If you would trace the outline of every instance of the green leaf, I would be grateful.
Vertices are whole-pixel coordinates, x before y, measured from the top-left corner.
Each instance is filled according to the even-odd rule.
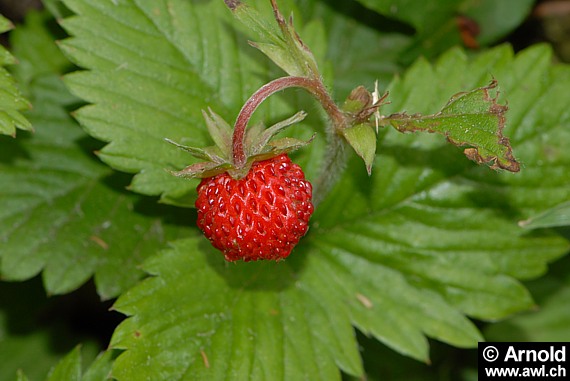
[[[13,56],[2,46],[0,46],[0,134],[16,136],[16,127],[23,130],[32,131],[32,124],[19,112],[30,109],[31,105],[28,100],[23,97],[14,80],[8,72],[3,66],[8,65],[12,65],[17,62]],[[0,34],[12,30],[13,26],[9,20],[0,15]]]
[[[570,202],[568,201],[557,205],[537,215],[525,220],[519,222],[519,226],[528,229],[544,228],[551,227],[566,226],[570,225]]]
[[[551,270],[547,276],[528,283],[529,288],[536,300],[536,307],[532,310],[496,324],[489,325],[485,330],[485,337],[490,341],[570,341],[570,317],[568,313],[568,307],[570,300],[570,257],[567,256],[553,265]]]
[[[112,351],[107,351],[102,353],[96,358],[88,369],[84,373],[82,370],[81,346],[78,346],[54,366],[48,375],[46,381],[99,381],[109,379],[111,369],[112,361],[114,355]]]
[[[233,120],[247,98],[265,82],[270,74],[267,61],[245,44],[237,21],[221,1],[202,2],[180,1],[154,3],[137,0],[116,2],[109,0],[94,2],[83,0],[64,0],[65,4],[78,15],[63,20],[62,25],[74,37],[59,43],[67,54],[76,64],[88,70],[67,75],[64,80],[72,92],[91,104],[77,111],[76,116],[90,135],[109,143],[99,153],[100,158],[115,169],[135,174],[130,190],[149,195],[161,195],[163,202],[187,206],[193,205],[197,182],[173,177],[164,169],[179,170],[197,162],[166,142],[165,137],[186,146],[201,147],[211,145],[201,111],[209,107],[226,120]],[[258,113],[265,120],[280,119],[297,111],[293,105],[300,96],[293,94],[293,104],[281,97],[275,97]],[[303,152],[305,163],[323,148],[323,139]],[[298,138],[309,138],[313,133],[305,127],[291,132]],[[322,130],[322,120],[318,114],[310,122],[318,130]]]
[[[98,381],[111,379],[110,375],[113,362],[114,358],[117,354],[112,351],[108,350],[109,351],[102,352],[93,362],[87,370],[83,373],[82,381]]]
[[[60,51],[54,42],[54,38],[57,38],[59,34],[54,29],[50,30],[49,24],[54,21],[52,16],[46,12],[40,12],[32,10],[26,14],[25,27],[20,26],[10,34],[10,41],[15,54],[18,58],[18,64],[10,68],[14,76],[21,85],[25,93],[29,93],[28,88],[35,77],[42,74],[62,73],[71,67],[71,64]]]
[[[460,6],[460,2],[447,0],[441,1],[436,1],[428,0],[411,7],[409,1],[405,0],[387,1],[389,0],[357,0],[370,9],[382,14],[408,23],[415,27],[419,32],[423,32],[440,22],[450,17]]]
[[[357,325],[367,329],[384,342],[400,351],[420,358],[426,355],[427,347],[419,331],[448,342],[454,342],[428,330],[426,312],[413,313],[400,310],[407,305],[420,305],[422,298],[412,292],[436,291],[444,306],[479,319],[494,320],[533,306],[530,294],[514,279],[528,279],[544,274],[547,263],[568,251],[568,242],[562,238],[547,234],[528,235],[515,226],[517,216],[525,215],[539,205],[553,205],[566,199],[570,179],[565,174],[570,163],[570,156],[563,147],[570,142],[569,120],[564,101],[558,99],[570,83],[570,71],[568,66],[549,68],[550,50],[544,46],[538,46],[515,57],[507,46],[495,49],[470,62],[460,51],[450,51],[433,66],[420,59],[402,79],[395,80],[390,90],[392,103],[383,107],[383,111],[408,110],[428,112],[459,88],[479,85],[491,72],[502,83],[509,100],[510,111],[504,133],[512,135],[513,150],[520,153],[524,167],[519,174],[485,173],[457,157],[440,139],[417,135],[407,138],[386,130],[375,164],[376,169],[370,181],[360,178],[355,170],[347,170],[344,178],[315,213],[312,236],[324,253],[342,265],[346,275],[345,288],[351,278],[354,290],[361,290],[369,284],[370,295],[365,295],[372,305],[380,304],[382,312]],[[394,287],[395,282],[380,274],[387,270],[404,279],[402,283],[411,289]],[[529,87],[521,90],[519,78],[524,78]],[[386,318],[387,311],[392,311],[398,318]],[[456,334],[454,339],[467,339],[467,335]],[[396,320],[394,327],[388,328],[389,322]],[[411,317],[405,326],[404,316]],[[417,300],[413,304],[402,300]]]
[[[517,279],[528,279],[542,275],[548,262],[562,255],[569,245],[563,238],[547,232],[524,234],[515,224],[521,215],[560,203],[567,196],[569,156],[563,148],[569,134],[553,127],[569,124],[563,95],[568,87],[568,67],[550,68],[548,48],[538,47],[515,57],[507,47],[493,50],[470,62],[462,52],[454,49],[433,66],[422,60],[392,85],[389,112],[434,113],[454,93],[486,84],[492,72],[508,95],[511,111],[505,131],[526,167],[516,176],[481,171],[436,137],[406,136],[386,131],[375,164],[379,170],[368,180],[352,161],[342,180],[314,215],[311,231],[287,262],[226,265],[201,237],[176,242],[173,248],[150,260],[145,268],[153,275],[120,299],[116,308],[131,316],[116,332],[112,345],[126,350],[115,363],[114,372],[118,379],[134,379],[146,372],[156,379],[210,379],[269,374],[277,369],[279,378],[339,379],[337,365],[348,373],[361,375],[351,324],[401,352],[428,361],[428,336],[462,347],[473,347],[482,338],[467,316],[488,320],[499,319],[534,305],[530,295]],[[93,71],[68,76],[68,84],[92,104],[78,114],[91,133],[109,142],[104,158],[118,168],[141,173],[154,188],[145,188],[135,180],[134,189],[167,193],[170,201],[190,195],[180,182],[168,188],[158,176],[148,174],[168,166],[183,167],[186,161],[166,160],[159,148],[165,136],[187,144],[173,135],[163,136],[163,126],[170,126],[182,139],[188,118],[208,103],[228,121],[251,91],[243,91],[244,85],[219,81],[237,70],[243,83],[257,89],[265,61],[237,50],[233,28],[219,29],[220,22],[230,22],[218,3],[170,2],[169,6],[130,1],[119,3],[66,0],[81,16],[66,20],[66,26],[75,37],[66,43],[67,52],[82,66]],[[164,108],[174,123],[156,123],[156,112],[142,95],[158,95],[150,101]],[[195,84],[202,92],[188,96],[175,87],[182,84],[193,92]],[[204,126],[188,141],[205,141]],[[289,108],[271,103],[275,113]],[[319,160],[306,167],[312,172]],[[102,46],[95,54],[88,47]],[[207,40],[197,44],[196,34]],[[160,71],[167,63],[172,70]],[[142,29],[147,35],[143,46]]]
[[[82,350],[85,359],[91,361],[99,351],[99,346],[92,338],[86,337],[68,325],[62,324],[67,318],[54,316],[49,312],[59,310],[63,307],[60,299],[47,297],[38,278],[24,283],[14,283],[0,282],[0,364],[0,380],[13,380],[19,370],[31,380],[44,380],[50,369],[57,364],[63,355],[76,346],[79,340],[83,341]],[[71,311],[66,305],[66,312]]]
[[[311,231],[287,262],[280,264],[252,264],[224,265],[218,252],[190,241],[179,242],[174,249],[148,261],[146,268],[153,276],[119,300],[116,308],[131,316],[116,332],[112,345],[127,350],[114,366],[119,380],[138,377],[137,364],[147,364],[144,371],[157,372],[164,370],[178,380],[191,373],[197,379],[215,379],[238,374],[255,374],[262,365],[259,357],[269,333],[260,333],[259,325],[269,324],[267,315],[266,302],[256,298],[261,293],[270,300],[278,293],[282,305],[295,305],[280,295],[307,290],[321,303],[325,316],[344,319],[402,353],[424,360],[429,356],[426,335],[461,347],[475,347],[482,337],[464,315],[494,321],[533,306],[531,296],[517,280],[536,277],[544,273],[546,263],[564,254],[568,247],[567,241],[554,235],[525,235],[516,227],[514,215],[533,209],[533,205],[552,203],[566,196],[568,178],[563,175],[570,158],[562,149],[565,140],[555,139],[557,122],[568,124],[568,120],[550,118],[554,123],[537,123],[546,119],[539,106],[546,102],[553,105],[547,112],[563,116],[564,102],[554,102],[570,80],[567,68],[552,68],[540,64],[539,56],[548,61],[548,50],[539,46],[515,58],[508,49],[499,48],[471,63],[458,51],[450,52],[432,68],[421,61],[400,81],[395,81],[391,93],[408,94],[397,107],[412,108],[415,98],[408,88],[430,88],[422,96],[428,99],[445,97],[432,87],[441,76],[449,79],[451,88],[466,81],[465,72],[483,80],[491,63],[518,101],[515,77],[532,61],[532,69],[523,72],[554,93],[548,93],[541,87],[525,91],[533,102],[528,119],[521,123],[520,115],[528,111],[527,103],[511,102],[511,116],[519,123],[509,129],[518,132],[514,144],[531,148],[536,143],[536,135],[523,132],[525,126],[542,126],[542,137],[552,151],[540,147],[524,151],[525,170],[516,175],[483,172],[466,161],[456,161],[456,151],[429,137],[415,137],[415,145],[394,133],[387,133],[376,163],[378,169],[369,180],[358,178],[359,171],[347,170],[343,179],[315,214]],[[317,335],[322,325],[311,323],[314,312],[302,314]],[[306,335],[300,347],[312,348],[315,342]],[[340,367],[349,373],[358,374],[358,367]],[[295,279],[294,285],[284,286],[280,283],[289,278]],[[542,171],[550,173],[548,184],[543,184]],[[504,198],[508,194],[512,206],[506,210]],[[292,335],[305,332],[304,327],[297,327]],[[303,303],[304,309],[314,308],[313,303]],[[339,351],[331,355],[340,364]],[[169,321],[160,322],[168,310]],[[154,358],[157,363],[148,364],[146,358]],[[269,362],[268,367],[284,369]],[[291,275],[282,275],[286,266]],[[278,353],[277,359],[289,358]],[[457,68],[457,72],[442,69]]]
[[[115,175],[105,166],[100,163],[88,152],[96,147],[70,118],[62,107],[77,100],[70,98],[58,77],[49,76],[36,78],[34,93],[36,107],[29,117],[36,127],[37,133],[34,137],[22,138],[20,142],[0,141],[5,159],[0,162],[0,180],[3,185],[0,218],[0,236],[3,242],[0,252],[2,278],[13,280],[27,279],[42,271],[46,288],[49,293],[66,293],[76,288],[94,275],[100,295],[105,299],[115,296],[135,282],[142,274],[137,268],[138,264],[168,240],[179,236],[190,229],[186,227],[164,223],[161,214],[180,215],[163,207],[149,205],[147,200],[124,192],[125,178]]]
[[[265,24],[264,19],[256,9],[252,8],[238,0],[227,0],[226,3],[235,16],[249,28],[257,33],[258,38],[265,39],[271,41],[270,43],[260,43],[254,42],[250,44],[260,50],[287,73],[292,76],[313,77],[319,77],[319,72],[315,58],[307,45],[303,42],[294,28],[292,15],[288,23],[277,7],[276,0],[271,2],[276,22],[280,30],[279,34],[272,28]]]
[[[506,169],[512,172],[519,172],[520,166],[513,155],[509,140],[503,134],[507,106],[497,104],[498,91],[493,96],[489,93],[497,87],[497,82],[494,80],[487,86],[466,92],[455,94],[437,114],[425,116],[419,114],[409,115],[405,113],[393,114],[383,119],[383,122],[388,123],[401,132],[412,132],[423,131],[443,134],[449,142],[459,146],[466,145],[476,147],[467,149],[463,152],[470,159],[478,163],[492,163],[492,169]]]
[[[24,374],[22,370],[19,369],[17,373],[17,377],[16,380],[19,381],[28,381],[28,379],[25,374]]]
[[[148,379],[157,380],[209,380],[232,379],[277,380],[341,380],[337,365],[350,374],[361,374],[362,370],[353,331],[350,325],[347,305],[332,293],[330,273],[318,271],[319,258],[306,252],[298,252],[294,260],[279,263],[267,262],[227,264],[221,255],[200,237],[174,242],[172,248],[149,260],[144,267],[152,276],[118,299],[115,308],[131,317],[120,325],[112,338],[111,347],[126,350],[115,362],[112,375],[119,380]]]
[[[532,342],[541,341],[566,341],[570,340],[570,330],[568,329],[570,322],[568,315],[567,307],[570,302],[570,285],[567,281],[565,286],[555,292],[552,296],[540,303],[536,311],[530,312],[490,327],[484,332],[488,341],[528,341]]]
[[[461,50],[451,50],[432,66],[421,59],[401,78],[395,80],[390,89],[392,103],[382,108],[389,113],[403,111],[433,113],[456,92],[488,83],[490,71],[502,84],[503,92],[508,94],[510,110],[505,130],[525,166],[519,174],[496,173],[476,167],[436,136],[403,136],[391,130],[384,131],[372,178],[364,177],[353,159],[337,185],[315,213],[310,231],[286,262],[228,264],[202,237],[173,242],[173,248],[149,259],[144,267],[152,276],[118,299],[115,308],[130,317],[115,330],[112,347],[126,350],[115,362],[113,373],[119,380],[138,379],[144,376],[159,380],[250,378],[263,379],[339,379],[337,367],[350,374],[362,375],[351,325],[402,353],[425,362],[429,360],[428,337],[460,347],[476,347],[482,336],[468,317],[493,321],[533,307],[534,301],[520,281],[542,276],[548,263],[565,254],[569,246],[567,240],[550,232],[524,233],[516,224],[517,218],[539,208],[555,205],[567,197],[569,154],[564,148],[570,141],[569,129],[556,127],[570,125],[564,94],[570,83],[570,69],[566,66],[550,67],[550,50],[541,45],[514,56],[510,47],[498,47],[470,61]]]
[[[343,99],[358,85],[364,85],[371,90],[377,80],[383,89],[389,84],[395,74],[403,70],[399,62],[399,58],[411,41],[411,37],[403,31],[398,31],[390,21],[365,10],[355,1],[347,1],[337,2],[333,5],[320,1],[308,1],[299,3],[300,10],[294,14],[298,17],[294,20],[298,23],[302,17],[308,20],[319,20],[322,24],[327,41],[326,45],[315,43],[311,37],[316,33],[303,33],[303,38],[307,44],[313,51],[317,57],[326,56],[327,61],[319,60],[319,65],[329,86],[334,89],[337,99]],[[325,52],[317,52],[320,48]]]
[[[0,63],[2,66],[7,65],[12,65],[18,62],[9,51],[2,46],[0,49]],[[0,33],[4,33],[13,30],[14,26],[11,21],[4,17],[5,16],[0,15]]]
[[[70,13],[68,9],[64,6],[62,0],[43,0],[42,3],[46,10],[48,10],[50,15],[52,15],[57,19],[61,19],[69,15]]]
[[[81,362],[80,347],[78,346],[71,352],[60,361],[50,372],[47,378],[47,381],[81,381]]]
[[[356,126],[343,130],[343,134],[347,141],[355,151],[365,162],[368,174],[371,174],[372,165],[375,158],[376,148],[376,134],[373,128],[368,124],[358,124]]]
[[[77,98],[70,95],[57,75],[42,75],[31,78],[29,91],[36,107],[28,116],[38,131],[34,136],[24,136],[16,141],[6,139],[0,140],[0,181],[3,185],[0,194],[0,239],[3,243],[0,252],[0,271],[2,279],[17,280],[29,279],[43,270],[43,278],[47,292],[53,294],[70,292],[94,275],[99,293],[104,299],[113,297],[132,285],[141,277],[142,273],[137,267],[143,260],[171,239],[184,235],[190,229],[179,222],[186,214],[156,205],[153,201],[124,192],[126,178],[115,174],[91,154],[99,145],[87,137],[70,117],[66,109],[77,102]],[[29,41],[24,38],[26,33],[34,33],[36,25],[29,30],[24,26],[17,31],[21,34],[16,41]],[[30,59],[25,53],[32,50],[27,45],[18,57],[22,63]],[[36,55],[47,54],[53,48],[41,45],[36,50],[47,50]],[[18,55],[20,45],[14,44],[14,49]],[[171,219],[171,223],[164,222],[164,217]],[[33,18],[32,24],[40,19]]]
[[[400,355],[376,340],[372,337],[367,337],[363,335],[358,335],[360,350],[365,367],[366,373],[364,377],[345,377],[345,381],[361,381],[364,379],[368,381],[382,381],[388,379],[392,381],[437,381],[442,379],[442,374],[453,377],[455,368],[465,367],[468,359],[464,354],[465,351],[449,347],[444,347],[447,351],[441,349],[442,345],[437,342],[433,352],[433,357],[429,364],[419,362],[411,358]],[[456,357],[458,354],[462,357],[462,361],[458,362]]]
[[[507,0],[499,2],[492,0],[473,1],[469,0],[428,0],[417,3],[406,0],[357,0],[370,9],[389,17],[408,23],[416,29],[415,41],[407,48],[407,52],[403,58],[405,62],[410,62],[420,56],[433,57],[451,47],[461,43],[472,48],[476,48],[480,45],[488,45],[501,39],[521,24],[529,14],[534,4],[534,0]],[[469,26],[462,31],[466,22]]]
[[[109,351],[101,353],[87,370],[81,378],[81,347],[79,345],[65,357],[54,365],[47,376],[46,381],[98,381],[110,379],[110,375],[112,363],[113,352]],[[16,376],[17,381],[29,381],[23,370],[18,369]],[[29,351],[26,356],[32,356]]]
[[[1,380],[10,380],[14,378],[18,370],[23,368],[23,372],[33,380],[43,379],[52,365],[56,363],[59,359],[59,354],[53,352],[51,345],[52,336],[54,332],[42,330],[37,332],[31,332],[25,335],[17,334],[7,335],[3,332],[4,335],[0,341],[0,358],[3,364],[0,374]]]

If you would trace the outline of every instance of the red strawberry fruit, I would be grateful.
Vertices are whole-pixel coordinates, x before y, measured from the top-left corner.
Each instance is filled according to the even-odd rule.
[[[198,226],[215,247],[224,253],[226,260],[233,261],[239,260],[252,261],[263,259],[276,260],[286,258],[297,243],[307,232],[309,219],[313,211],[312,196],[312,186],[306,179],[300,167],[292,162],[285,153],[275,157],[254,163],[245,177],[241,179],[234,179],[227,172],[203,179],[198,187],[198,197],[196,203],[198,214]]]
[[[195,204],[198,213],[197,224],[215,248],[219,249],[228,261],[280,260],[288,257],[294,247],[307,232],[309,219],[314,209],[312,202],[312,185],[306,179],[301,167],[291,161],[286,153],[310,143],[293,138],[271,139],[278,133],[292,124],[302,120],[306,114],[302,112],[267,129],[258,124],[245,132],[245,123],[236,123],[234,130],[219,116],[210,110],[210,114],[203,113],[215,146],[203,148],[187,147],[167,139],[171,143],[202,160],[172,174],[184,178],[202,178],[197,190],[198,196]]]

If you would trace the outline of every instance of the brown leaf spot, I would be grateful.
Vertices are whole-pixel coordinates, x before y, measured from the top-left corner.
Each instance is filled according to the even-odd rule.
[[[471,160],[479,164],[483,164],[493,162],[490,168],[495,170],[502,169],[507,170],[511,172],[520,172],[520,165],[513,157],[509,146],[509,150],[506,154],[507,162],[505,163],[500,161],[496,156],[492,156],[484,157],[480,154],[476,148],[468,148],[464,150],[464,154]]]
[[[200,350],[200,354],[201,356],[205,367],[209,369],[210,367],[209,359],[208,358],[206,354],[203,350]]]
[[[368,309],[370,309],[373,307],[373,303],[365,296],[357,292],[356,297],[361,304]]]
[[[90,237],[91,242],[92,241],[105,250],[108,250],[109,246],[104,240],[97,236],[94,235]]]

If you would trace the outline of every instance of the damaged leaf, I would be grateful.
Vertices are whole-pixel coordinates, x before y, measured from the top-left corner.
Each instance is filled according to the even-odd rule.
[[[479,164],[489,164],[494,169],[503,169],[517,173],[520,169],[520,165],[514,157],[509,139],[503,135],[503,129],[505,125],[505,114],[509,107],[497,103],[498,94],[497,81],[493,79],[489,85],[466,92],[458,93],[451,98],[441,111],[433,115],[428,115],[399,113],[383,118],[382,124],[392,126],[401,132],[413,132],[422,131],[442,134],[453,144],[459,146],[471,146],[463,151],[466,156]]]

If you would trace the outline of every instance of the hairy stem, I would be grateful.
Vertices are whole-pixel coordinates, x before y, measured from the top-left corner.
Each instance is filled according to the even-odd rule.
[[[240,111],[235,123],[232,141],[232,153],[234,164],[237,168],[241,168],[246,164],[247,158],[245,151],[245,130],[252,115],[260,104],[271,95],[287,88],[299,87],[308,91],[319,101],[331,120],[328,130],[329,140],[325,158],[318,178],[314,183],[313,201],[316,205],[322,200],[340,173],[346,157],[344,153],[343,140],[340,132],[347,127],[348,119],[332,99],[322,82],[318,79],[303,77],[288,76],[276,79],[263,86],[248,99]]]
[[[276,79],[263,86],[252,95],[246,102],[240,111],[235,123],[232,144],[233,152],[232,152],[234,164],[238,169],[245,165],[247,158],[244,148],[245,142],[245,131],[249,121],[254,112],[263,101],[273,94],[287,88],[296,87],[302,88],[310,92],[321,104],[331,119],[334,134],[344,128],[346,123],[346,119],[344,115],[332,99],[324,86],[320,80],[310,78],[289,76]]]
[[[345,165],[347,157],[344,142],[341,136],[335,133],[334,134],[330,134],[325,157],[321,167],[319,175],[313,183],[313,203],[316,206],[323,200],[330,189],[334,184],[340,175]]]

